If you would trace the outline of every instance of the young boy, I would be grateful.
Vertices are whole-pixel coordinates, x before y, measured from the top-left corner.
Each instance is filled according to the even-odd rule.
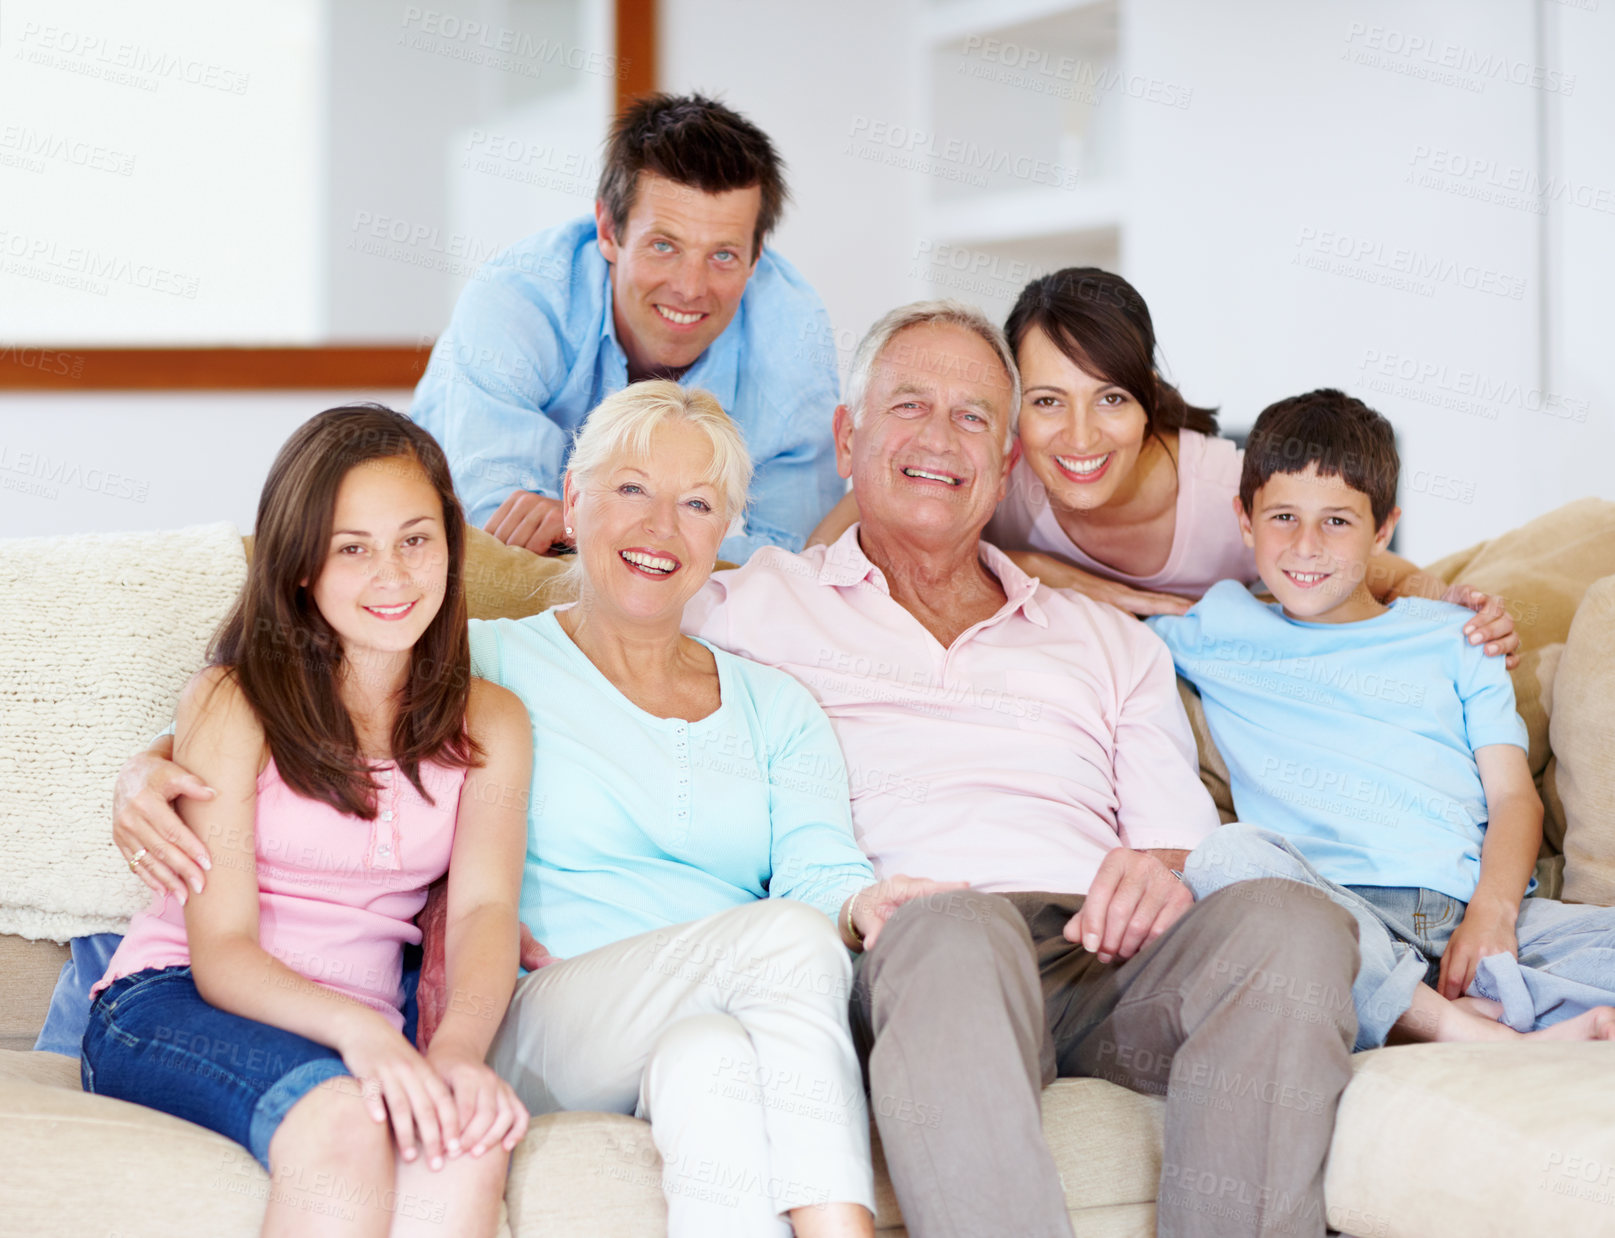
[[[1615,910],[1523,897],[1528,891],[1541,839],[1542,808],[1526,762],[1527,739],[1502,660],[1488,657],[1457,634],[1471,613],[1457,606],[1414,598],[1379,604],[1364,585],[1365,565],[1389,541],[1400,513],[1394,505],[1400,463],[1387,419],[1337,390],[1321,390],[1278,402],[1264,411],[1251,431],[1235,512],[1273,603],[1259,601],[1234,580],[1218,583],[1186,614],[1149,620],[1172,651],[1179,672],[1199,690],[1213,738],[1228,764],[1239,823],[1222,827],[1190,855],[1184,876],[1198,898],[1237,881],[1277,875],[1309,884],[1353,913],[1359,922],[1362,966],[1351,994],[1359,1016],[1358,1049],[1381,1046],[1394,1025],[1409,1039],[1513,1038],[1525,1032],[1553,1039],[1615,1039]]]

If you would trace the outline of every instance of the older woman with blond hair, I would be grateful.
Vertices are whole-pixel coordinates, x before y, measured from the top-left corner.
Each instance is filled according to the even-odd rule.
[[[489,1057],[535,1115],[562,1109],[631,1111],[649,1119],[662,1159],[671,1235],[872,1234],[873,1193],[862,1079],[847,1025],[850,954],[872,939],[897,904],[939,887],[901,877],[877,884],[852,834],[845,767],[828,721],[807,690],[789,676],[680,634],[684,604],[708,580],[720,544],[743,511],[751,464],[740,434],[712,396],[665,381],[639,382],[604,400],[580,430],[564,481],[563,517],[577,548],[578,603],[529,618],[471,625],[473,668],[521,695],[534,718],[535,764],[521,919],[560,960],[522,977]]]

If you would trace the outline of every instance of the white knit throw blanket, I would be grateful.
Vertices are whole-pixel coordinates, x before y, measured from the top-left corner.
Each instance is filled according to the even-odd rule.
[[[246,560],[240,535],[231,524],[223,523],[175,531],[0,540],[0,933],[58,940],[95,932],[124,930],[130,916],[149,902],[149,893],[114,845],[110,834],[113,781],[124,762],[168,725],[181,690],[203,663],[206,645],[245,581]]]

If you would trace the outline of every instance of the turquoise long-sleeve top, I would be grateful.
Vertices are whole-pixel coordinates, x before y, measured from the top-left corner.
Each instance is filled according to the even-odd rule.
[[[688,922],[763,897],[791,897],[810,904],[834,919],[846,898],[873,880],[871,866],[853,839],[846,768],[830,724],[812,696],[791,675],[714,648],[722,704],[698,722],[653,717],[625,698],[562,631],[553,610],[522,620],[471,621],[472,671],[517,693],[534,723],[534,760],[521,905],[521,918],[554,956],[565,958],[642,933]]]

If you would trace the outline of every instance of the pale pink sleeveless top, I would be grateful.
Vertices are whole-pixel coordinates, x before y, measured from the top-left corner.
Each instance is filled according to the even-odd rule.
[[[369,822],[298,794],[285,785],[272,759],[257,779],[256,836],[260,946],[292,970],[369,1005],[402,1030],[402,947],[422,939],[413,921],[425,903],[427,887],[447,871],[465,769],[422,765],[421,780],[436,802],[428,804],[395,765],[386,765],[375,775],[381,786],[376,820]],[[118,978],[146,969],[189,965],[190,959],[183,909],[176,899],[164,896],[135,917],[93,995]]]
[[[1005,550],[1027,549],[1052,554],[1094,574],[1144,590],[1198,597],[1221,579],[1235,579],[1248,584],[1258,579],[1253,552],[1244,545],[1231,503],[1238,491],[1244,453],[1231,441],[1186,429],[1178,431],[1178,493],[1172,549],[1161,570],[1146,576],[1133,576],[1096,561],[1077,546],[1060,526],[1049,503],[1047,491],[1024,458],[1015,465],[1007,492],[984,534],[987,540]]]

